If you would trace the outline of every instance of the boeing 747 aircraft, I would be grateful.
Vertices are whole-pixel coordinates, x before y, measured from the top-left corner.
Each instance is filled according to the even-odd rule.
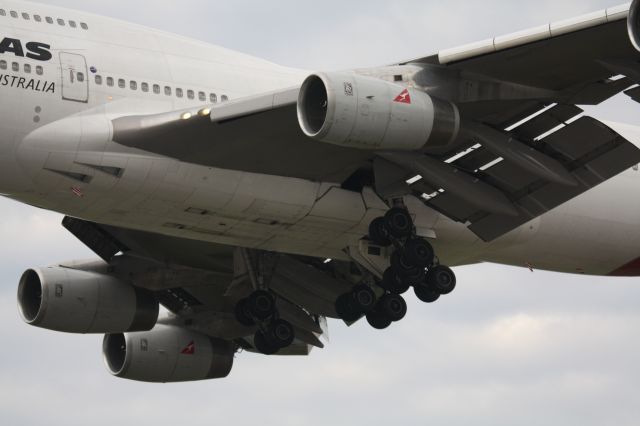
[[[640,1],[378,68],[336,72],[317,72],[293,69],[182,37],[99,16],[22,1],[0,0],[0,193],[11,199],[65,215],[62,225],[96,254],[96,260],[63,262],[27,270],[18,281],[18,305],[27,324],[61,332],[105,334],[103,348],[106,366],[115,377],[152,382],[189,381],[227,377],[238,350],[274,355],[307,355],[313,347],[322,348],[327,318],[338,318],[350,324],[363,320],[382,330],[405,317],[409,291],[426,304],[453,293],[457,281],[451,266],[491,262],[579,274],[640,276],[640,198],[634,196],[640,186],[640,132],[631,127],[599,122],[578,106],[597,105],[622,92],[640,103]],[[159,318],[161,304],[171,313]]]

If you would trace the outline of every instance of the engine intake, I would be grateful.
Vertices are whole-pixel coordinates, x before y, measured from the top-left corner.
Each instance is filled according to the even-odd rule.
[[[108,333],[149,330],[153,328],[157,321],[159,309],[159,304],[150,292],[132,286],[108,275],[60,267],[29,269],[22,275],[18,288],[18,302],[20,314],[26,323],[46,329],[71,333]]]
[[[640,0],[634,0],[630,7],[627,23],[630,38],[633,45],[640,52]]]
[[[457,107],[450,103],[430,96],[424,92],[375,78],[358,75],[354,73],[323,73],[309,76],[302,85],[298,101],[298,117],[301,128],[306,135],[316,140],[346,147],[373,150],[391,150],[414,151],[426,148],[446,146],[456,138],[461,124]]]
[[[113,376],[137,381],[161,383],[195,381],[227,377],[232,369],[235,349],[231,342],[211,338],[205,335],[177,326],[159,324],[152,330],[147,332],[107,334],[103,341],[103,353],[106,366]]]

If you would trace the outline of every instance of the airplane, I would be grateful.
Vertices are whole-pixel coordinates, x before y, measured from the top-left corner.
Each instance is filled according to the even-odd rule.
[[[640,200],[632,196],[640,181],[640,130],[633,126],[602,122],[585,114],[580,106],[597,105],[621,93],[640,103],[640,1],[376,68],[322,72],[294,69],[184,37],[96,15],[24,1],[0,0],[0,193],[7,198],[64,215],[62,225],[97,255],[92,260],[73,260],[27,270],[18,281],[18,309],[26,324],[65,333],[104,334],[103,355],[108,372],[119,378],[160,383],[226,378],[241,350],[269,355],[308,355],[313,348],[324,348],[328,317],[352,324],[363,320],[381,331],[406,317],[408,291],[427,304],[452,294],[457,283],[452,267],[487,262],[577,274],[639,276]]]

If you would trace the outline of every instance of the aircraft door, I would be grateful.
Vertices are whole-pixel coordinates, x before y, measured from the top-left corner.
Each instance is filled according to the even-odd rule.
[[[77,102],[88,102],[89,94],[89,76],[87,70],[87,65],[84,56],[75,53],[61,52],[60,58],[62,77],[62,99]]]

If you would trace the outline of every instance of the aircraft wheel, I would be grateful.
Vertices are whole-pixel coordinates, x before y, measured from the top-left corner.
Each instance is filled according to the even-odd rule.
[[[380,217],[373,220],[369,227],[369,237],[372,242],[378,245],[385,247],[391,245],[391,241],[390,241],[384,218]]]
[[[357,285],[353,290],[351,294],[353,300],[354,308],[363,314],[368,312],[372,310],[376,303],[376,296],[373,290],[369,287],[365,285]]]
[[[384,218],[387,231],[395,238],[407,238],[413,233],[413,221],[408,211],[402,208],[393,208],[387,212]]]
[[[385,316],[376,312],[372,312],[367,314],[366,318],[369,325],[375,329],[382,330],[387,328],[391,325],[392,321]]]
[[[338,297],[335,304],[335,308],[339,318],[348,323],[357,321],[362,315],[361,311],[355,308],[352,297],[351,293],[347,293]]]
[[[275,313],[275,300],[273,296],[269,291],[259,290],[250,295],[247,302],[247,308],[252,315],[259,320],[265,320],[270,317]]]
[[[407,292],[410,287],[410,283],[405,279],[404,279],[397,274],[394,268],[390,267],[385,272],[381,281],[380,286],[385,290],[391,293],[398,294],[403,294]]]
[[[414,291],[419,300],[425,303],[434,303],[439,299],[441,295],[439,291],[433,287],[434,286],[429,285],[425,282],[418,285],[414,286]]]
[[[437,266],[429,271],[427,274],[427,283],[438,291],[442,295],[446,295],[451,293],[455,289],[457,281],[454,272],[449,268],[445,266]]]
[[[404,249],[404,256],[407,262],[418,267],[425,268],[433,264],[435,255],[433,248],[429,242],[421,238],[413,238],[406,242]]]
[[[277,353],[280,348],[265,335],[262,331],[258,331],[254,336],[254,346],[256,350],[265,355],[272,355]]]
[[[239,300],[235,307],[235,316],[237,321],[241,324],[248,327],[250,326],[254,326],[255,322],[251,316],[250,312],[248,308],[248,301],[246,298]]]
[[[400,277],[412,284],[420,282],[424,279],[424,267],[415,266],[402,254],[398,250],[392,254],[390,261],[391,261],[391,266]]]
[[[387,294],[381,298],[377,307],[376,308],[377,311],[393,322],[397,322],[401,320],[406,316],[407,310],[407,305],[405,301],[402,296],[390,294]]]
[[[291,345],[295,338],[295,332],[293,326],[288,322],[284,320],[279,319],[272,324],[269,329],[269,334],[270,340],[273,344],[279,348],[285,348]]]

